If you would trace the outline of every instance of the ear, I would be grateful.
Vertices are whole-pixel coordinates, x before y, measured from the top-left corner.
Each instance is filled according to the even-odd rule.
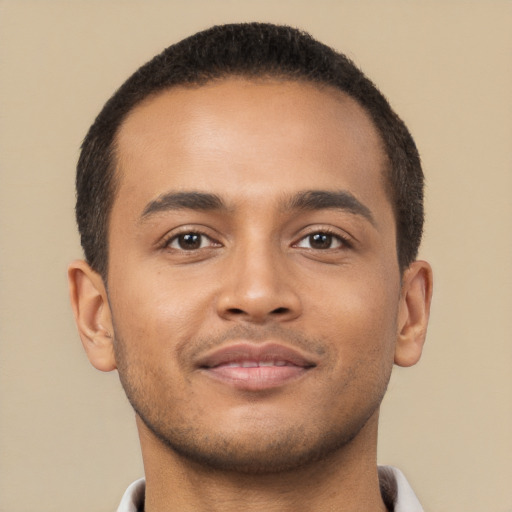
[[[82,344],[92,365],[99,370],[107,372],[116,369],[113,341],[113,327],[110,308],[104,283],[102,277],[96,272],[84,261],[76,260],[68,266],[68,279],[71,303]]]
[[[398,316],[398,330],[394,361],[397,365],[406,367],[416,364],[420,359],[426,335],[431,303],[433,279],[431,266],[426,262],[422,261],[414,261],[403,274]]]

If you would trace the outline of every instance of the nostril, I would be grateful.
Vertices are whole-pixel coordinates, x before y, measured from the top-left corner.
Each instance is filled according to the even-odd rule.
[[[234,315],[240,315],[245,313],[242,309],[236,308],[231,308],[227,310],[229,311],[228,312]]]
[[[227,311],[229,314],[238,316],[247,314],[247,312],[242,309],[238,308],[229,308]],[[285,307],[280,307],[271,311],[270,314],[275,315],[283,315],[288,313],[289,309]]]

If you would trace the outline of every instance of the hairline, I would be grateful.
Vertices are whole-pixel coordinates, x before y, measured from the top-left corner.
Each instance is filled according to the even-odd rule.
[[[124,125],[131,116],[140,108],[151,101],[175,89],[196,90],[213,84],[225,82],[234,79],[238,79],[257,84],[264,84],[272,82],[283,83],[292,83],[310,85],[323,92],[332,92],[334,96],[342,96],[355,102],[370,122],[376,132],[382,156],[382,162],[381,177],[385,195],[391,206],[395,223],[396,255],[398,263],[400,267],[398,216],[391,179],[392,165],[381,130],[366,107],[356,97],[340,87],[326,81],[310,79],[304,76],[293,76],[277,69],[260,73],[254,72],[225,72],[216,76],[198,80],[167,85],[152,91],[134,103],[124,114],[120,119],[109,145],[109,154],[108,171],[111,175],[110,188],[110,202],[106,220],[105,247],[105,262],[103,274],[104,281],[107,281],[109,264],[109,245],[111,214],[117,198],[122,177],[120,166],[119,135]],[[400,268],[400,273],[404,270]]]

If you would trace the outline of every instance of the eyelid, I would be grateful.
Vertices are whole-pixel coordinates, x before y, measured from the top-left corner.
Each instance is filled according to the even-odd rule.
[[[311,226],[307,228],[307,232],[303,232],[300,236],[295,238],[296,241],[292,243],[292,247],[299,247],[298,244],[307,238],[313,235],[318,234],[324,234],[329,235],[336,239],[340,241],[340,247],[337,247],[329,249],[321,249],[324,251],[342,248],[352,248],[354,245],[354,238],[349,235],[345,233],[341,233],[339,229],[335,229],[331,227],[325,226],[320,226]],[[311,248],[312,251],[316,249]]]
[[[194,232],[187,232],[175,235],[168,240],[165,247],[177,250],[183,250],[189,252],[206,248],[207,247],[211,247],[217,245],[211,238],[206,235],[202,233]],[[180,237],[188,235],[196,235],[201,238],[199,247],[195,248],[186,249],[179,246],[180,240]],[[176,243],[178,246],[174,247]]]
[[[208,247],[221,247],[224,245],[216,238],[215,238],[209,233],[207,228],[189,225],[185,225],[173,229],[165,234],[158,243],[159,248],[168,249],[170,248],[177,251],[192,252],[193,250],[186,251],[181,248],[171,248],[170,244],[180,236],[188,234],[196,234],[206,238],[212,243],[206,247],[201,247],[195,250],[204,249]]]

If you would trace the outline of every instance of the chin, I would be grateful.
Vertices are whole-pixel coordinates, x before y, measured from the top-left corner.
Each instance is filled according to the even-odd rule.
[[[183,461],[218,471],[245,474],[270,474],[296,470],[327,459],[344,450],[358,435],[367,423],[368,418],[361,422],[336,429],[316,428],[299,425],[260,429],[252,428],[247,431],[217,431],[206,433],[204,429],[195,427],[180,429],[154,425],[138,412],[144,428],[150,436],[180,457]]]

